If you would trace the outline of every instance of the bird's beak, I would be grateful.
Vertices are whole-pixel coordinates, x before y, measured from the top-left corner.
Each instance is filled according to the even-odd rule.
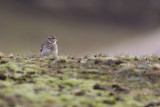
[[[56,41],[58,40],[54,39],[52,40]]]

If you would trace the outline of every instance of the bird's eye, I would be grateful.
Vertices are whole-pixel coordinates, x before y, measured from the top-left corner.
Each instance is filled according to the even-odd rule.
[[[53,41],[51,40],[53,39],[49,38],[50,41]]]

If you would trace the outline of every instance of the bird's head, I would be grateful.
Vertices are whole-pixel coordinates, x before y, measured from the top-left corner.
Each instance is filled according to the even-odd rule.
[[[57,41],[56,36],[49,36],[48,38],[48,42],[54,44],[56,44]]]

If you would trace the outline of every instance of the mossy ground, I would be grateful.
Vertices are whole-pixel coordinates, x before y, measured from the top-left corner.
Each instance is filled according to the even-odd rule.
[[[59,59],[49,58],[37,58],[23,57],[17,56],[13,58],[1,58],[0,61],[0,107],[65,107],[107,107],[105,106],[114,107],[141,107],[160,106],[160,61],[158,57],[152,56],[135,57],[121,56],[110,57],[99,55],[100,56],[78,58],[70,57],[60,57]]]

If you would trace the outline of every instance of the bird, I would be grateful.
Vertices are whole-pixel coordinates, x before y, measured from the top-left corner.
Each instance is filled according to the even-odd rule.
[[[40,52],[41,52],[40,55],[40,57],[51,56],[58,57],[58,48],[56,36],[49,36],[46,41],[46,42],[42,44]]]

